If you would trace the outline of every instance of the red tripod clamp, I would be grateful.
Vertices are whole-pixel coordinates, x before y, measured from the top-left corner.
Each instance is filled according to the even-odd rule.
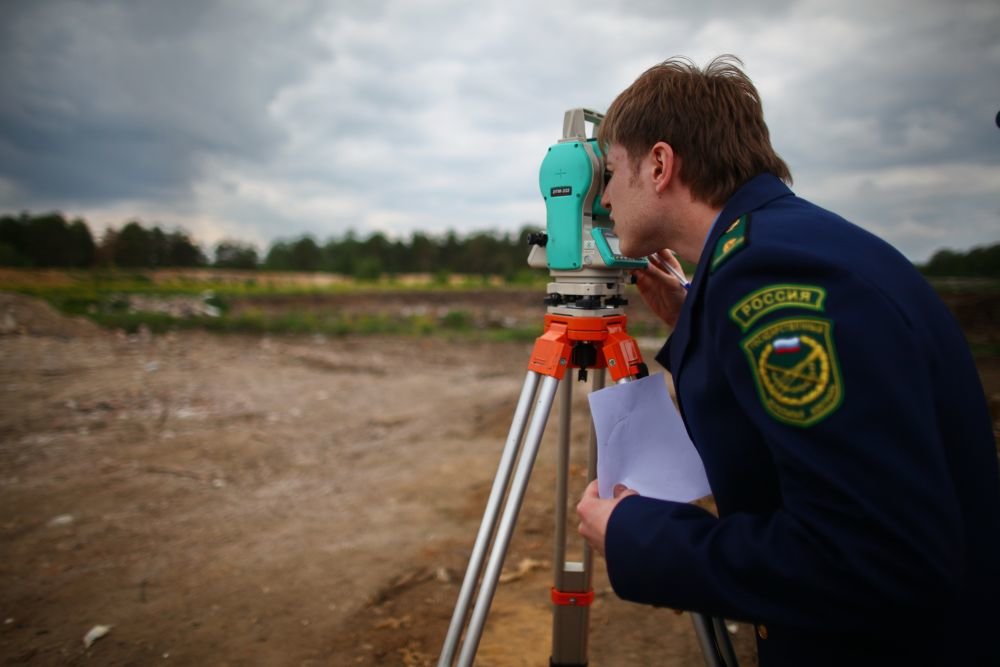
[[[553,604],[561,606],[590,606],[593,602],[595,598],[595,594],[593,590],[582,592],[568,592],[558,591],[555,587],[551,587],[551,597]]]

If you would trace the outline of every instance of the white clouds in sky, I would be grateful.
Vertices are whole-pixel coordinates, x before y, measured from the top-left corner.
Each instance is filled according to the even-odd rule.
[[[994,1],[800,1],[667,3],[639,0],[532,3],[523,1],[243,2],[12,1],[0,11],[0,210],[63,210],[96,223],[120,225],[128,217],[184,226],[204,243],[231,236],[264,244],[310,232],[319,240],[351,230],[405,236],[414,231],[513,230],[545,219],[537,189],[537,169],[547,147],[560,137],[563,110],[583,105],[601,110],[646,67],[673,55],[688,55],[699,65],[724,52],[738,55],[761,91],[773,140],[795,175],[796,191],[874,231],[917,260],[944,246],[962,248],[1000,240],[1000,131],[992,121],[1000,105],[1000,6]]]

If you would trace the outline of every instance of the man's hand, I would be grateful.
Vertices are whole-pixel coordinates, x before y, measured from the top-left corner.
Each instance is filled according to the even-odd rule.
[[[638,495],[636,492],[620,484],[614,487],[614,499],[600,499],[598,491],[598,483],[595,478],[586,488],[576,509],[580,520],[578,531],[591,546],[597,552],[603,556],[605,549],[605,540],[608,521],[613,510],[622,499],[630,495]]]
[[[646,269],[632,271],[640,294],[647,305],[653,312],[671,328],[675,326],[688,291],[675,276],[656,265],[655,261],[651,261]],[[656,256],[662,262],[671,266],[683,275],[680,263],[668,249],[657,251]]]

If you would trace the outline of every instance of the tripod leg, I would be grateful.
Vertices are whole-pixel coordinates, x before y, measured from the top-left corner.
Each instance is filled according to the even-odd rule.
[[[724,623],[721,619],[703,614],[691,613],[692,619],[707,667],[738,667],[738,662]]]
[[[590,430],[588,460],[588,483],[597,478],[597,438],[596,429],[592,418],[590,421]],[[596,369],[592,389],[592,391],[597,391],[605,387],[606,373],[604,368]],[[585,572],[592,572],[592,567],[593,553],[588,544],[584,541],[584,555],[583,559]],[[586,582],[590,587],[590,576]]]
[[[496,527],[500,508],[521,444],[530,411],[538,386],[539,374],[529,371],[526,376],[510,429],[479,530],[474,545],[443,647],[438,666],[446,667],[451,666],[466,619],[476,584],[482,571],[484,557]]]
[[[560,402],[560,424],[559,457],[557,469],[556,514],[553,574],[554,578],[552,642],[550,665],[565,667],[586,665],[588,661],[589,619],[589,604],[592,599],[592,552],[588,544],[583,543],[582,562],[567,562],[566,555],[568,476],[570,465],[570,418],[572,407],[572,385],[564,381],[565,386]],[[591,420],[588,453],[588,482],[596,477],[596,434]],[[594,369],[594,391],[604,387],[605,368]]]
[[[568,484],[568,474],[570,462],[570,423],[572,392],[572,382],[567,378],[562,384],[559,403],[559,425],[558,456],[556,474],[554,559],[553,566],[554,583],[558,590],[562,590],[560,576],[565,558],[565,554]]]
[[[696,613],[691,613],[692,620],[702,651],[703,656],[707,667],[723,667],[714,638],[714,634],[710,618],[702,614]]]
[[[725,620],[719,617],[712,617],[712,622],[715,630],[716,640],[722,658],[723,664],[727,667],[738,667],[738,661],[726,625]]]
[[[545,376],[538,397],[515,473],[482,581],[480,589],[459,658],[459,667],[469,667],[472,663],[480,641],[486,617],[494,595],[502,566],[529,479],[559,382],[554,376]]]

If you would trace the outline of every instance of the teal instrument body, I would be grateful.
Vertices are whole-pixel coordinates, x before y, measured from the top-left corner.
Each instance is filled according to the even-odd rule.
[[[547,208],[546,230],[548,238],[546,249],[549,268],[553,270],[574,270],[582,268],[584,232],[582,222],[585,217],[593,219],[594,214],[607,216],[607,212],[600,207],[601,178],[603,173],[603,162],[599,147],[595,138],[557,143],[549,148],[540,168],[539,186]]]
[[[623,256],[618,249],[617,239],[611,230],[610,212],[601,205],[605,179],[605,163],[601,148],[596,138],[587,136],[586,122],[592,123],[595,131],[604,116],[586,109],[568,110],[564,120],[563,139],[550,147],[540,167],[539,187],[546,204],[546,223],[545,264],[550,271],[562,273],[603,271],[642,268],[647,261]],[[529,265],[540,266],[532,261],[529,256]]]

